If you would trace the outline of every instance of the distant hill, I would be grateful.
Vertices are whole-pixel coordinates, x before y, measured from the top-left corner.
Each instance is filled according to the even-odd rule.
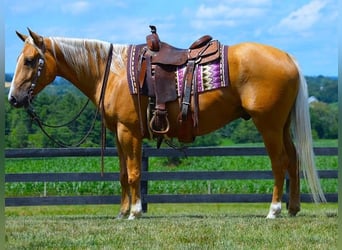
[[[13,77],[13,73],[5,73],[5,82],[11,82]]]
[[[68,81],[63,78],[59,77],[56,77],[55,81],[54,79],[54,82],[44,89],[44,92],[48,94],[59,95],[63,95],[63,94],[72,92],[78,94],[83,95],[81,92]],[[6,73],[5,76],[5,87],[8,89],[13,78],[13,74],[11,73]]]

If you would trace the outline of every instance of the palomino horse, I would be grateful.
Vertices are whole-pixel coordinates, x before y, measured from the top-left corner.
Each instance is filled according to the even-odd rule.
[[[281,213],[281,202],[285,176],[287,171],[290,181],[288,213],[294,217],[300,210],[300,171],[302,170],[307,180],[315,202],[325,201],[315,168],[307,96],[307,88],[305,80],[294,58],[282,51],[269,46],[253,43],[242,43],[229,47],[228,58],[230,85],[226,87],[199,94],[199,120],[195,135],[203,135],[221,127],[237,118],[249,116],[261,134],[272,165],[274,180],[273,197],[267,218],[275,218]],[[38,93],[58,76],[67,79],[83,92],[94,103],[99,106],[103,79],[111,43],[94,40],[50,37],[45,38],[29,30],[29,36],[17,33],[24,42],[24,47],[18,58],[16,69],[8,96],[9,102],[15,107],[26,107]],[[128,59],[128,45],[113,45],[111,66],[104,98],[104,117],[106,126],[116,134],[116,144],[120,160],[120,180],[122,189],[121,204],[118,219],[126,216],[130,219],[138,218],[142,212],[140,189],[142,146],[143,135],[140,126],[138,107],[142,110],[141,114],[146,114],[148,100],[147,96],[141,96],[140,105],[136,95],[131,95],[128,84],[126,64]],[[170,125],[167,137],[177,137],[177,118],[180,108],[178,100],[166,104]],[[291,123],[297,147],[295,148],[290,131]],[[142,115],[143,123],[146,131],[147,117]]]

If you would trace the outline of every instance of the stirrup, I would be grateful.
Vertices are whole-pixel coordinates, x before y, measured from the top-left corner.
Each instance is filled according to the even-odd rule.
[[[149,124],[152,132],[158,135],[162,135],[167,133],[169,130],[170,126],[169,121],[167,117],[167,111],[165,110],[158,110],[158,109],[154,111],[153,116]]]

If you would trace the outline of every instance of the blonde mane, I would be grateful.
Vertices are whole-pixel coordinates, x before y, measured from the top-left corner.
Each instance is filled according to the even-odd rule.
[[[68,65],[75,68],[77,74],[91,74],[89,64],[90,61],[98,62],[98,58],[105,63],[106,59],[107,60],[110,43],[102,41],[90,39],[66,38],[56,37],[52,37],[48,39],[50,39],[54,56],[57,61],[55,45],[56,47],[56,44],[61,51]],[[126,45],[113,44],[113,54],[112,58],[111,71],[115,74],[118,68],[115,67],[125,67],[123,55],[128,46]],[[100,74],[98,64],[94,62],[96,74]]]

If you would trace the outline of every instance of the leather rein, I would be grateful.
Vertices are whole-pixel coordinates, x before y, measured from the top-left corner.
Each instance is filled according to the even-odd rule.
[[[29,104],[26,110],[32,121],[36,122],[39,127],[46,136],[52,141],[58,145],[64,148],[78,147],[86,140],[92,131],[95,125],[96,119],[100,111],[101,113],[101,175],[103,175],[104,169],[104,156],[106,144],[106,129],[104,120],[105,108],[104,102],[105,92],[107,85],[112,59],[113,44],[111,42],[108,54],[101,90],[99,101],[95,113],[94,118],[90,127],[86,134],[80,139],[80,141],[72,145],[69,145],[59,140],[54,138],[46,131],[45,127],[54,128],[59,128],[67,126],[77,119],[83,112],[89,103],[89,98],[80,111],[70,121],[63,124],[57,125],[51,125],[44,123],[34,110],[31,101],[33,98],[33,91],[37,84],[38,79],[40,76],[45,63],[45,59],[44,55],[45,51],[45,47],[43,43],[42,49],[37,47],[39,52],[40,56],[38,60],[38,67],[37,72],[31,83],[31,86],[29,90]]]

